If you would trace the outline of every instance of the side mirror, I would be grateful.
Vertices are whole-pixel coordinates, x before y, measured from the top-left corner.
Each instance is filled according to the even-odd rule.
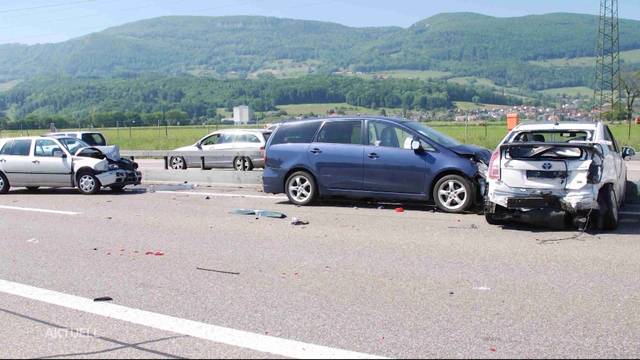
[[[633,157],[636,155],[636,151],[632,148],[628,147],[624,147],[622,151],[622,158],[625,159],[632,157]]]
[[[67,158],[67,155],[60,149],[54,149],[52,153],[53,155],[53,157],[62,158]]]
[[[421,144],[420,140],[416,139],[413,139],[411,142],[411,149],[415,151],[419,151],[423,150],[422,144]]]
[[[195,146],[197,147],[195,148],[202,149],[202,143],[198,142]]]

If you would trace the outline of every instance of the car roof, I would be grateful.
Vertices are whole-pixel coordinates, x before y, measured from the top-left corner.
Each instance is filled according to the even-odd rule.
[[[400,124],[410,122],[412,121],[407,119],[389,117],[375,116],[337,116],[335,117],[324,117],[304,119],[302,120],[289,121],[278,124],[281,125],[293,125],[310,122],[336,121],[361,120],[379,120],[388,121]]]
[[[561,122],[559,123],[524,123],[517,126],[513,131],[533,131],[556,130],[596,130],[600,124],[599,122]]]

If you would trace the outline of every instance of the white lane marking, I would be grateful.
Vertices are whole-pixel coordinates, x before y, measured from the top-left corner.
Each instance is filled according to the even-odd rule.
[[[289,199],[285,196],[274,196],[260,195],[240,194],[218,193],[197,192],[183,191],[155,191],[155,193],[166,194],[196,195],[201,196],[223,197],[240,198],[249,198],[264,199],[281,200],[285,200]]]
[[[90,299],[80,297],[8,281],[0,280],[0,292],[88,313],[161,330],[207,340],[219,343],[238,347],[292,358],[311,359],[353,359],[382,358],[366,354],[311,344],[222,327],[194,321],[108,303],[97,303]]]
[[[620,211],[619,214],[624,215],[629,215],[640,216],[640,212],[624,211]]]
[[[0,209],[11,210],[22,211],[33,212],[37,212],[53,214],[66,215],[79,215],[82,213],[66,211],[49,210],[45,209],[29,208],[22,207],[4,206],[0,206]]]

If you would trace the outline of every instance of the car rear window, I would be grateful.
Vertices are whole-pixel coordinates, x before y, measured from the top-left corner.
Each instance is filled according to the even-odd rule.
[[[272,145],[291,143],[311,143],[321,123],[318,121],[310,121],[288,125],[283,125],[278,128],[273,136]]]
[[[29,156],[31,144],[31,140],[12,140],[14,141],[9,141],[4,145],[0,154],[4,155],[23,156]]]
[[[88,144],[92,146],[106,146],[106,141],[104,137],[101,134],[97,133],[92,133],[90,134],[83,134],[82,136],[82,140]]]

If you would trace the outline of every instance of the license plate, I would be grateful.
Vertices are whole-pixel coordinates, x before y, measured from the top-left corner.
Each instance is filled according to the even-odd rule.
[[[535,178],[552,179],[561,178],[559,179],[564,179],[567,177],[567,173],[563,171],[542,171],[530,170],[526,172],[527,178]]]
[[[522,197],[520,198],[512,198],[508,199],[507,204],[507,208],[535,208],[554,207],[558,204],[558,200],[554,198],[540,197]]]

